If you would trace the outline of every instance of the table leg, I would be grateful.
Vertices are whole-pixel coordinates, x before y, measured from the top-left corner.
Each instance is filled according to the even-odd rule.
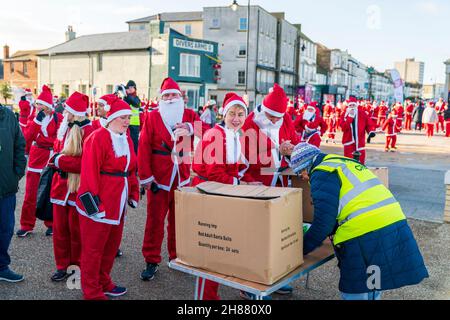
[[[198,295],[199,283],[199,277],[196,277],[195,288],[194,296],[194,300],[200,300],[198,299],[199,293]]]
[[[305,285],[306,289],[309,289],[309,277],[310,275],[308,271],[306,278],[306,287]]]
[[[204,294],[205,285],[206,279],[203,278],[202,281],[203,279],[200,291],[200,300],[203,300]]]

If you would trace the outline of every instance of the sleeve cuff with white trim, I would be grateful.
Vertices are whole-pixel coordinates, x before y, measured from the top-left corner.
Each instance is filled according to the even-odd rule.
[[[143,180],[140,181],[140,185],[145,185],[151,183],[155,180],[155,177],[153,176],[147,179]]]

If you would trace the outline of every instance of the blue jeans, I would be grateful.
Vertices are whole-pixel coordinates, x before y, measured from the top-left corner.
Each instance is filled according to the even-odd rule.
[[[378,291],[376,291],[372,292],[359,294],[350,294],[341,292],[341,296],[343,300],[381,300],[381,298],[382,292]]]
[[[11,261],[8,253],[8,249],[10,245],[12,237],[14,232],[15,218],[16,196],[15,195],[0,199],[0,271],[7,270]]]

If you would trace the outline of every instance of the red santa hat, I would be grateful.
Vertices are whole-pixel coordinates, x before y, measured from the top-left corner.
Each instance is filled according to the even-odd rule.
[[[357,101],[356,97],[351,96],[348,100],[348,106],[350,107],[354,107],[358,105],[358,101]]]
[[[163,80],[160,91],[161,96],[172,93],[177,93],[181,95],[182,95],[181,89],[180,88],[177,82],[172,79],[170,77]]]
[[[262,106],[262,111],[266,112],[271,115],[279,118],[283,117],[287,110],[288,99],[284,90],[279,85],[275,83],[273,87],[269,90],[269,94],[264,98]]]
[[[67,111],[76,116],[83,117],[87,114],[89,106],[89,98],[88,96],[78,92],[74,92],[67,100],[65,103],[64,108]]]
[[[104,105],[104,109],[106,112],[110,111],[111,107],[111,103],[117,98],[117,96],[113,94],[109,94],[101,97],[96,101]]]
[[[32,95],[32,93],[31,89],[26,88],[25,91],[25,95]]]
[[[37,104],[41,104],[51,109],[55,108],[52,106],[54,105],[53,100],[53,96],[51,90],[48,86],[44,85],[40,94],[35,102]]]
[[[132,111],[130,105],[121,99],[117,97],[112,101],[110,101],[110,107],[108,112],[107,110],[107,120],[106,122],[107,124],[119,117],[127,115],[132,115]]]
[[[235,93],[227,93],[224,99],[223,108],[223,115],[225,116],[231,107],[235,105],[239,105],[239,106],[243,107],[247,115],[247,106],[243,98],[238,95]]]

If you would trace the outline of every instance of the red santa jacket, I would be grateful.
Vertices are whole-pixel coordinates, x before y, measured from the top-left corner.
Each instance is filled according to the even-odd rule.
[[[174,143],[172,130],[166,126],[158,109],[148,113],[143,129],[141,131],[139,144],[138,165],[139,176],[142,184],[152,183],[155,179],[160,188],[167,191],[171,190],[175,180],[178,179],[178,186],[181,187],[190,183],[190,154],[193,149],[194,136],[186,137],[181,137]],[[202,136],[202,133],[207,131],[197,114],[192,109],[185,109],[183,116],[182,122],[190,124],[192,133],[198,136]]]
[[[94,216],[89,217],[86,213],[83,205],[78,196],[76,200],[76,208],[78,213],[100,223],[115,225],[119,225],[126,210],[128,200],[138,202],[139,198],[139,186],[136,174],[137,170],[137,161],[131,138],[127,136],[129,148],[128,156],[116,157],[113,147],[112,139],[110,131],[104,128],[100,128],[92,133],[85,141],[81,163],[81,181],[78,195],[82,195],[89,192],[94,196],[98,196],[100,201],[99,206],[100,213]],[[124,174],[124,176],[113,176],[109,174]]]
[[[237,152],[240,156],[237,162],[233,163],[227,160],[227,138],[225,128],[219,125],[217,125],[206,132],[196,149],[192,169],[197,175],[192,182],[194,186],[206,181],[213,181],[226,184],[238,185],[239,181],[250,182],[256,181],[247,172],[249,165],[243,154],[242,143],[235,147],[241,147]]]
[[[408,106],[406,108],[406,115],[411,116],[412,116],[412,114],[414,110],[414,105],[412,104],[408,104]]]
[[[26,142],[26,151],[29,155],[28,164],[28,171],[32,172],[41,173],[53,153],[53,147],[57,134],[58,129],[63,119],[62,115],[58,113],[53,113],[49,116],[47,116],[41,121],[37,121],[34,113],[29,119],[24,131],[24,135]]]
[[[290,141],[294,145],[300,143],[300,138],[297,134],[289,115],[285,114],[283,118],[283,123],[279,131],[278,141],[272,141],[254,121],[255,114],[253,111],[247,118],[243,127],[245,140],[245,157],[250,164],[248,172],[255,181],[261,182],[267,186],[274,186],[278,183],[279,174],[262,174],[261,169],[267,168],[274,172],[288,168],[288,163],[285,158],[279,154],[279,145],[285,141]],[[287,177],[284,176],[282,180],[284,186],[287,186]]]
[[[21,100],[19,103],[19,110],[20,108],[19,117],[19,124],[22,128],[26,127],[29,118],[34,112],[34,108],[33,108],[28,100]]]
[[[358,107],[357,117],[353,118],[345,114],[342,118],[340,124],[341,129],[342,127],[343,135],[342,142],[344,146],[355,145],[357,151],[364,150],[366,141],[365,134],[368,133],[374,132],[374,127],[373,123],[365,111],[360,107]]]
[[[63,206],[69,205],[71,206],[75,206],[76,197],[76,193],[71,193],[68,191],[67,178],[62,177],[61,173],[56,172],[53,177],[50,198],[51,203]],[[54,163],[56,168],[65,173],[72,173],[81,174],[81,162],[82,156],[70,156],[61,154],[56,157]],[[69,127],[62,140],[55,139],[54,150],[57,153],[61,152],[64,148],[65,142],[71,129]],[[92,125],[90,122],[82,127],[83,137],[83,141],[82,143],[84,146],[84,142],[94,130]]]
[[[382,130],[384,131],[386,136],[396,136],[397,134],[396,125],[396,121],[392,118],[387,118],[384,122],[382,126]]]
[[[394,109],[397,116],[397,121],[403,121],[404,114],[404,110],[403,106],[398,106],[400,107],[395,107]]]
[[[327,120],[331,117],[332,113],[334,113],[334,109],[330,104],[326,104],[323,109],[323,117],[326,121]]]
[[[316,108],[316,114],[313,120],[309,121],[302,118],[297,118],[294,124],[295,129],[299,135],[301,135],[303,141],[308,142],[313,135],[323,136],[328,129],[328,126],[324,119],[320,115],[320,114]]]
[[[385,105],[380,105],[378,108],[378,119],[385,119],[386,117],[387,111],[388,113],[388,107]]]

